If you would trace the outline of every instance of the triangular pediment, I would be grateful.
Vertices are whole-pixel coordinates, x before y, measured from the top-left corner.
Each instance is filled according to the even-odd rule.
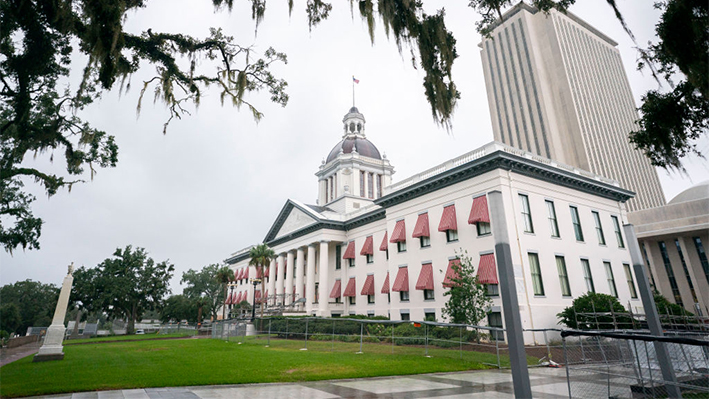
[[[293,207],[276,234],[275,239],[293,232],[307,226],[317,223],[317,220],[312,217],[296,207]]]

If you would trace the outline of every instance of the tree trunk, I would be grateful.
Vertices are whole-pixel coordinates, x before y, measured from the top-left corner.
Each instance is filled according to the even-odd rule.
[[[133,334],[135,331],[135,320],[137,316],[137,305],[133,303],[132,307],[128,322],[127,329],[127,334]]]
[[[226,284],[224,285],[225,295],[223,305],[223,309],[222,320],[225,320],[226,305],[226,301],[228,292],[228,287]]]
[[[197,322],[198,328],[201,324],[202,315],[203,309],[203,305],[200,305],[198,309],[198,315]]]

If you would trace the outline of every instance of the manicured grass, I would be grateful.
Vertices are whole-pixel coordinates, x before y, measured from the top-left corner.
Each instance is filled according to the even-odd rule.
[[[64,340],[63,345],[81,344],[88,343],[94,343],[118,341],[122,341],[147,340],[167,338],[187,337],[194,336],[193,332],[187,332],[183,333],[163,334],[150,333],[152,334],[115,335],[113,336],[106,336],[81,339]]]
[[[304,343],[299,341],[272,340],[269,348],[264,348],[265,340],[247,340],[242,344],[211,339],[188,339],[184,340],[153,340],[64,346],[65,359],[61,361],[33,363],[31,356],[6,365],[0,369],[0,395],[7,397],[100,390],[174,386],[276,382],[287,382],[457,371],[488,368],[484,363],[496,363],[495,354],[463,351],[463,360],[457,350],[429,349],[429,357],[423,357],[424,349],[419,347],[394,347],[394,356],[390,345],[364,344],[364,353],[356,354],[359,344],[337,342],[333,351],[329,342],[308,342],[309,351],[300,351]]]

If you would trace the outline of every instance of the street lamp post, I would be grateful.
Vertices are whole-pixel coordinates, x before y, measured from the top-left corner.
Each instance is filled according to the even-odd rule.
[[[252,314],[251,320],[252,324],[255,318],[256,302],[256,287],[260,282],[261,284],[261,279],[257,278],[252,278],[251,281],[254,287],[253,295],[253,299]]]

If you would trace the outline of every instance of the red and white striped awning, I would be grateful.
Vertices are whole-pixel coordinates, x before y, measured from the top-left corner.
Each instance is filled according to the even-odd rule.
[[[241,270],[243,270],[242,279],[248,279],[249,277],[249,267],[245,267],[245,268]]]
[[[261,290],[256,290],[255,295],[255,297],[257,301],[258,303],[258,301],[261,297]]]
[[[239,280],[240,270],[241,269],[238,269],[234,271],[234,281]]]
[[[389,242],[394,243],[401,242],[405,242],[406,240],[405,221],[404,219],[397,221],[390,239]]]
[[[388,271],[384,282],[381,292],[383,294],[389,294],[390,292],[390,286],[389,273]]]
[[[355,259],[355,241],[353,240],[351,241],[350,241],[343,256],[343,259]]]
[[[361,292],[361,295],[374,295],[374,278],[373,274],[372,274],[367,275],[367,276]]]
[[[434,285],[432,267],[432,263],[422,264],[422,268],[418,279],[416,285],[417,290],[434,290]]]
[[[230,305],[234,303],[232,303],[233,297],[233,293],[234,292],[230,293],[225,301],[225,305]]]
[[[332,289],[330,294],[330,298],[337,298],[341,297],[341,280],[337,279]]]
[[[366,238],[361,251],[359,255],[373,255],[373,236],[368,236]]]
[[[392,290],[402,292],[400,291],[408,292],[409,290],[408,267],[400,267],[397,274]]]
[[[380,251],[387,251],[388,249],[388,232],[385,232],[382,242],[379,248]]]
[[[233,297],[232,298],[232,303],[230,304],[237,304],[241,302],[241,292],[237,293],[232,293]]]
[[[496,268],[495,258],[493,253],[487,254],[481,256],[477,274],[478,280],[481,284],[499,284],[497,275]]]
[[[443,232],[449,230],[457,230],[457,221],[455,205],[449,205],[443,209],[443,213],[438,227],[438,232]]]
[[[428,213],[421,213],[418,217],[412,237],[414,238],[423,237],[430,237],[429,222],[428,217]]]
[[[269,294],[269,292],[267,289],[265,292],[265,295],[263,299],[263,302],[266,302],[268,298]]]
[[[355,277],[350,277],[347,285],[345,290],[343,294],[343,297],[355,297],[356,295],[356,286]]]
[[[459,274],[453,267],[453,265],[458,265],[460,268],[460,259],[450,259],[449,262],[445,277],[443,283],[443,287],[449,288],[455,285],[453,279],[459,279]]]
[[[469,224],[475,224],[481,222],[490,223],[490,220],[488,210],[487,199],[486,195],[482,195],[473,199],[473,202],[470,215],[468,221]]]

